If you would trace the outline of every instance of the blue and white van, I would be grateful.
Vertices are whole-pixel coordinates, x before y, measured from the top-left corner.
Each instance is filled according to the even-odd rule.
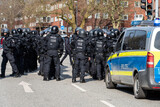
[[[146,98],[148,90],[160,90],[160,27],[130,27],[132,28],[127,28],[120,36],[119,40],[118,40],[116,45],[115,52],[110,55],[107,62],[107,66],[105,79],[106,87],[110,89],[111,88],[115,88],[117,84],[120,84],[129,85],[133,86],[134,94],[135,98]]]

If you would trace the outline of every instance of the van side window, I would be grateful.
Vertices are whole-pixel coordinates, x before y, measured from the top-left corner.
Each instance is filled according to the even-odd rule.
[[[132,40],[135,34],[135,31],[130,30],[132,31],[127,31],[127,33],[126,33],[123,45],[123,50],[132,50],[133,42],[133,40]]]
[[[159,31],[156,36],[155,40],[154,45],[156,49],[160,50],[160,31]]]
[[[121,47],[123,39],[125,32],[123,32],[120,36],[120,37],[117,42],[116,47],[116,51],[120,51],[121,49]]]
[[[137,30],[133,39],[133,48],[132,46],[133,50],[145,50],[146,42],[147,32],[146,31],[138,30],[138,32]]]
[[[125,36],[125,38],[123,46],[123,50],[145,50],[146,42],[146,38],[147,34],[146,31],[141,30],[138,30],[134,31],[128,31],[127,34],[129,34]]]

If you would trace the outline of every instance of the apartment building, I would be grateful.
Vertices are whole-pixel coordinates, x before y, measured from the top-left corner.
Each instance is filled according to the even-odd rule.
[[[120,25],[120,27],[131,27],[131,21],[136,20],[146,20],[147,18],[145,14],[145,10],[141,9],[141,0],[128,0],[126,1],[124,0],[125,8],[125,14],[123,16],[122,21]],[[52,26],[55,25],[59,27],[64,26],[65,28],[64,30],[67,32],[72,32],[72,27],[68,25],[65,21],[57,17],[60,17],[54,14],[51,14],[45,17],[42,17],[41,20],[37,20],[37,19],[34,21],[29,23],[29,27],[32,29],[36,29],[39,30],[39,23],[41,22],[43,25],[42,29],[44,29],[48,27],[48,26]],[[85,26],[84,28],[89,31],[90,30],[98,27],[102,28],[107,27],[112,27],[112,24],[111,24],[107,13],[96,13],[88,17],[88,19],[86,21]],[[58,3],[53,5],[47,4],[48,8],[47,9],[47,11],[53,12],[51,11],[58,11],[65,6],[63,3],[59,2]],[[23,22],[23,21],[28,19],[24,18],[16,18],[15,21],[16,21],[15,28],[24,27],[26,27]],[[78,26],[80,21],[79,15],[77,15],[78,21],[77,20]],[[101,0],[97,0],[98,3]],[[2,26],[7,26],[6,24]],[[79,2],[80,2],[80,0],[76,1]],[[69,17],[70,17],[69,13],[68,16]],[[99,23],[101,24],[96,24]]]

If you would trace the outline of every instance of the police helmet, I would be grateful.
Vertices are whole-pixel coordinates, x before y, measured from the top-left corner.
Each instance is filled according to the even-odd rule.
[[[96,38],[98,35],[98,29],[95,29],[93,33],[93,34]]]
[[[37,35],[39,33],[35,30],[32,30],[31,33],[33,35]]]
[[[84,29],[80,29],[79,32],[79,37],[85,38],[86,36],[86,31]]]
[[[26,32],[28,33],[32,33],[31,32],[30,28],[26,28]]]
[[[116,34],[117,37],[120,33],[120,31],[118,29],[114,29],[114,33]]]
[[[4,30],[3,28],[3,33],[9,33],[10,32],[9,29],[5,28]]]
[[[51,33],[56,34],[60,31],[59,30],[58,26],[52,26],[51,31]]]
[[[112,28],[109,30],[114,33],[114,29]]]
[[[75,30],[76,35],[80,29],[83,29],[79,27],[78,26]]]
[[[12,36],[13,35],[18,33],[16,29],[12,29],[11,34],[12,32]]]
[[[100,37],[104,36],[104,33],[102,29],[99,29],[98,32],[98,36]]]
[[[93,34],[94,30],[90,30],[89,32],[89,36],[93,37],[94,35]]]
[[[27,30],[28,29],[24,28],[22,30],[23,33],[27,32]]]
[[[86,36],[90,35],[89,34],[88,30],[87,32],[86,30]]]
[[[18,28],[17,31],[19,34],[22,34],[23,32],[22,28]]]
[[[3,34],[5,33],[7,34],[3,36],[9,36],[10,32],[9,29],[5,28],[4,30],[3,28]]]
[[[111,38],[116,38],[116,37],[115,33],[111,32],[110,37]]]

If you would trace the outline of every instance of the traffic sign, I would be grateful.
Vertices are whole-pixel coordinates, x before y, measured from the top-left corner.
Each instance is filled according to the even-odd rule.
[[[61,30],[64,30],[64,26],[61,26]]]

